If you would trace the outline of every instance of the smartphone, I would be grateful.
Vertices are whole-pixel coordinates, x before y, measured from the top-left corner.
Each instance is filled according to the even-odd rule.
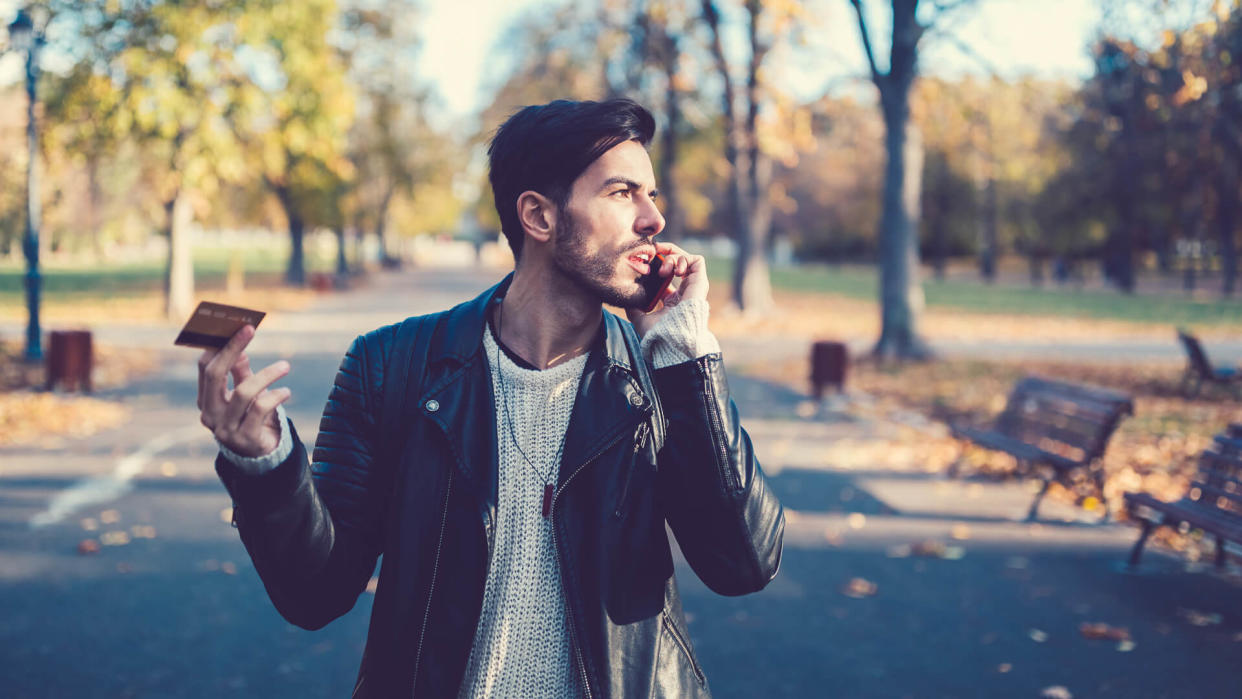
[[[663,298],[667,296],[674,276],[670,275],[666,280],[658,275],[660,268],[667,262],[661,253],[656,253],[651,261],[649,273],[639,279],[639,283],[650,294],[648,304],[643,310],[646,314],[652,312]]]

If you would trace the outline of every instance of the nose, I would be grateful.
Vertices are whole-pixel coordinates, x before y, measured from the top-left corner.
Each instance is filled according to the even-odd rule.
[[[648,237],[656,236],[664,229],[666,221],[653,199],[649,197],[645,197],[635,224],[636,232]]]

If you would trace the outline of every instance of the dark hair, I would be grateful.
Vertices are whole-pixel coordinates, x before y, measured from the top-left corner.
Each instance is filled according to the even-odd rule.
[[[544,105],[524,107],[508,118],[498,129],[489,146],[489,175],[495,204],[502,228],[516,259],[520,256],[525,235],[516,210],[516,200],[524,191],[535,191],[549,198],[562,210],[567,204],[572,184],[596,159],[618,144],[634,139],[644,146],[651,142],[655,128],[654,117],[643,107],[630,99],[615,99],[602,102],[557,100]]]

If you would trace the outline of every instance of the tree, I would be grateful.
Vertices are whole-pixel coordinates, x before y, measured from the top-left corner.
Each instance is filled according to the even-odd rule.
[[[165,310],[171,319],[188,316],[193,298],[192,250],[188,227],[193,219],[193,204],[216,192],[222,180],[237,180],[243,176],[238,146],[223,117],[235,106],[232,92],[219,89],[224,76],[233,70],[236,58],[229,28],[241,10],[236,2],[191,2],[126,6],[121,25],[128,28],[123,48],[107,66],[108,75],[122,96],[115,118],[128,129],[150,157],[146,165],[156,171],[163,231],[169,242],[165,282]],[[96,85],[88,80],[83,86]]]
[[[269,0],[247,4],[248,11],[236,18],[237,45],[245,47],[250,65],[238,65],[230,86],[239,93],[241,104],[229,113],[230,124],[250,155],[249,165],[278,200],[287,221],[291,245],[285,280],[296,287],[306,283],[304,236],[316,197],[322,194],[323,173],[330,173],[329,179],[350,180],[354,168],[346,156],[347,137],[354,113],[354,97],[345,80],[345,65],[339,50],[327,40],[337,20],[335,0],[308,0],[296,4]]]
[[[930,357],[930,349],[917,333],[917,322],[924,305],[924,296],[919,279],[917,233],[918,229],[922,163],[921,137],[910,121],[910,91],[918,73],[918,46],[929,26],[920,22],[917,16],[919,0],[892,0],[892,30],[887,73],[878,68],[862,0],[850,0],[855,13],[872,81],[878,90],[885,127],[886,161],[880,233],[880,279],[881,335],[872,353],[881,358],[915,359]],[[933,4],[938,14],[963,4]]]
[[[732,293],[733,302],[744,312],[758,312],[772,306],[771,284],[766,255],[772,220],[772,202],[769,192],[772,180],[772,161],[762,147],[758,127],[765,101],[770,99],[771,88],[762,83],[761,68],[770,51],[787,37],[801,15],[800,8],[796,3],[754,0],[746,0],[748,58],[745,82],[744,117],[739,117],[734,79],[723,47],[721,14],[714,0],[702,0],[702,14],[711,34],[711,53],[722,85],[721,108],[724,130],[724,153],[729,169],[728,208],[731,234],[737,244]]]

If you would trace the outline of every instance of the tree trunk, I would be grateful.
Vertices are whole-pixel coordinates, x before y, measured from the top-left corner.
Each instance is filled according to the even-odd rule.
[[[192,211],[184,193],[179,190],[164,205],[166,216],[166,236],[168,240],[168,251],[164,282],[165,300],[165,314],[170,320],[184,321],[192,311],[194,292],[194,283],[192,253],[192,245],[189,228],[192,221]]]
[[[917,334],[917,320],[925,304],[918,268],[917,227],[919,218],[919,196],[922,165],[922,146],[920,133],[909,121],[908,91],[908,87],[882,100],[884,104],[886,163],[880,236],[880,268],[881,336],[872,352],[879,358],[920,359],[930,357],[931,351]]]
[[[99,212],[102,195],[98,174],[99,164],[99,157],[93,153],[87,159],[86,164],[88,181],[87,222],[91,239],[93,254],[97,263],[104,263],[106,255],[103,237],[100,228],[100,219]]]
[[[286,273],[286,281],[288,285],[300,287],[305,286],[307,281],[305,265],[304,244],[304,221],[297,209],[291,193],[287,187],[277,187],[275,191],[277,197],[287,218],[291,244],[291,248]]]
[[[735,271],[735,288],[741,309],[749,313],[761,312],[773,305],[769,266],[767,258],[768,241],[771,227],[771,208],[770,199],[763,195],[770,183],[772,166],[771,159],[757,155],[752,156],[758,161],[752,173],[749,219],[745,232],[739,242]]]
[[[722,106],[725,157],[729,165],[729,188],[727,205],[729,232],[737,245],[738,258],[735,262],[735,273],[731,295],[733,303],[740,309],[746,309],[743,289],[746,285],[745,276],[750,267],[741,261],[742,249],[749,234],[747,208],[744,199],[743,170],[740,163],[739,140],[735,112],[734,89],[723,50],[719,26],[719,15],[712,0],[702,0],[703,14],[711,29],[713,58],[723,85]]]
[[[346,233],[343,226],[338,226],[333,230],[337,240],[336,274],[342,278],[348,276],[349,272],[349,268],[346,250]]]
[[[997,199],[995,179],[989,170],[979,188],[980,199],[978,225],[979,242],[980,246],[979,261],[980,274],[983,280],[990,284],[995,282],[998,248]]]
[[[378,208],[376,217],[375,232],[378,240],[380,260],[382,265],[388,265],[393,258],[390,255],[388,241],[386,235],[386,224],[387,214],[394,192],[394,188],[390,185],[385,191]]]
[[[666,222],[664,236],[666,240],[676,241],[682,234],[681,212],[678,205],[676,181],[674,174],[678,144],[678,129],[681,119],[679,98],[676,87],[677,52],[676,43],[670,39],[667,43],[670,47],[670,55],[665,57],[666,94],[665,101],[666,124],[662,137],[659,186],[663,203],[663,213]]]
[[[1235,290],[1237,277],[1237,254],[1235,237],[1238,203],[1238,183],[1232,172],[1223,172],[1216,178],[1217,198],[1217,233],[1222,266],[1222,295],[1231,297]]]

